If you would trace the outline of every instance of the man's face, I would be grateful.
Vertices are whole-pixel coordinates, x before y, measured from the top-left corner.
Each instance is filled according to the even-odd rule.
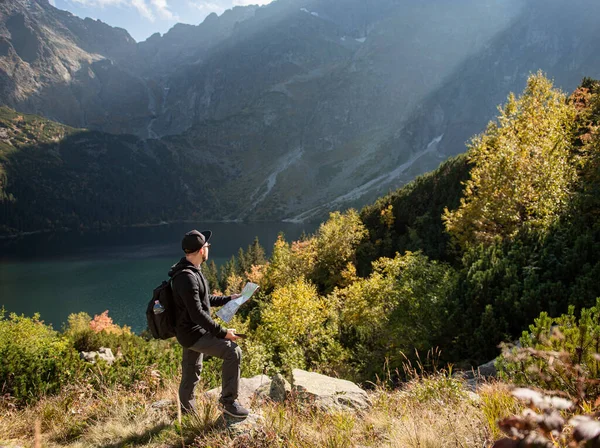
[[[209,251],[210,243],[207,243],[202,247],[201,252],[202,258],[202,262],[206,262],[208,260],[209,256]]]

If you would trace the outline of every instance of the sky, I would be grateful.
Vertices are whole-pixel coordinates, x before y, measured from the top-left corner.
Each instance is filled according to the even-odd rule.
[[[236,6],[240,6],[256,4],[260,5],[269,4],[273,0],[48,0],[57,8],[68,11],[82,18],[88,17],[101,20],[109,25],[126,29],[136,41],[143,41],[156,32],[163,34],[178,22],[183,23],[197,25],[203,21],[206,16],[214,12],[220,15],[226,10]]]

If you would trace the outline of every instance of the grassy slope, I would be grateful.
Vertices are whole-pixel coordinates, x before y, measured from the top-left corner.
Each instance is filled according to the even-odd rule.
[[[374,406],[368,413],[326,412],[304,405],[294,398],[284,404],[254,402],[253,412],[260,416],[251,431],[233,432],[228,430],[215,401],[201,396],[199,400],[199,413],[179,420],[174,404],[159,410],[150,405],[160,399],[175,399],[177,386],[175,381],[152,393],[141,388],[137,394],[108,390],[101,394],[92,394],[88,388],[74,386],[57,397],[44,399],[35,406],[19,411],[5,408],[0,415],[0,444],[33,445],[35,437],[35,420],[41,421],[41,440],[46,447],[117,447],[127,446],[150,447],[218,447],[225,446],[240,447],[303,446],[318,447],[383,446],[406,447],[480,447],[500,435],[494,423],[497,418],[516,412],[517,406],[504,385],[497,383],[484,386],[477,395],[470,394],[461,382],[442,374],[438,376],[416,378],[401,390],[389,391],[379,388],[369,394]]]

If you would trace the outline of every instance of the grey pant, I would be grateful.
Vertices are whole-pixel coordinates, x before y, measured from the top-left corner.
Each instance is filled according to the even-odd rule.
[[[182,377],[179,389],[179,395],[182,411],[188,412],[196,409],[194,390],[200,379],[202,368],[203,354],[217,357],[223,359],[222,372],[222,391],[220,400],[224,405],[237,400],[240,376],[240,366],[242,355],[241,349],[233,341],[217,338],[210,334],[204,334],[193,346],[183,349],[182,366]]]

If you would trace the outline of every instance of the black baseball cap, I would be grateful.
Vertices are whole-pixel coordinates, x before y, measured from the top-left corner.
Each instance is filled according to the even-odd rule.
[[[209,240],[212,234],[211,230],[206,230],[201,232],[196,230],[191,231],[186,233],[182,240],[182,248],[184,252],[189,253],[193,253],[201,249]]]

